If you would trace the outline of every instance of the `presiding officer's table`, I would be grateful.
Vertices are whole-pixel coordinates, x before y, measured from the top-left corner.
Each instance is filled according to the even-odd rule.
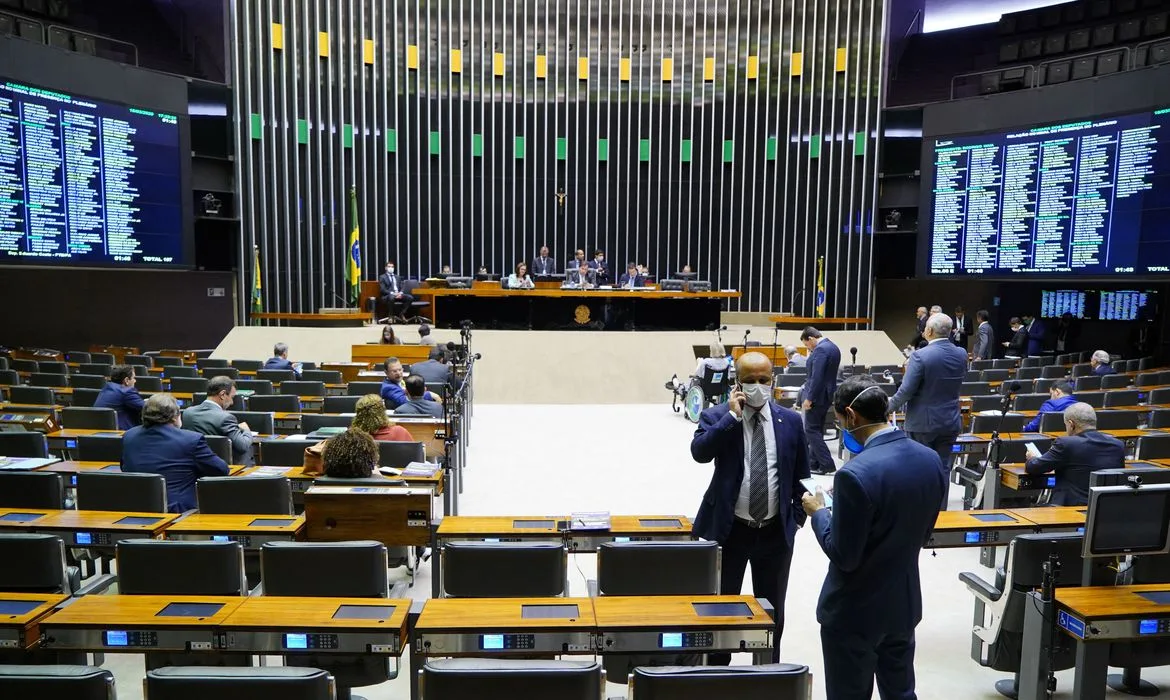
[[[482,328],[500,324],[542,329],[584,328],[613,325],[614,319],[644,327],[680,330],[701,330],[719,323],[723,300],[740,298],[739,291],[685,292],[663,291],[656,289],[603,289],[589,290],[553,289],[512,290],[495,287],[480,287],[471,289],[417,288],[413,293],[415,298],[431,302],[429,313],[436,326],[455,329],[460,321],[470,320]]]

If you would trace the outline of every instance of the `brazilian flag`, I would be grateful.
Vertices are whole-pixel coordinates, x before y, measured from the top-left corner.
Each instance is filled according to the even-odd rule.
[[[818,261],[816,287],[816,301],[815,318],[825,318],[826,306],[825,276],[824,263],[824,257],[819,257]]]
[[[254,273],[252,289],[252,302],[251,306],[254,313],[263,312],[260,255],[259,246],[254,246]],[[258,321],[253,322],[258,324]]]
[[[348,261],[346,273],[346,278],[349,288],[349,298],[351,303],[357,307],[360,293],[361,269],[360,242],[360,231],[356,188],[350,188],[350,197],[352,225],[348,241]]]

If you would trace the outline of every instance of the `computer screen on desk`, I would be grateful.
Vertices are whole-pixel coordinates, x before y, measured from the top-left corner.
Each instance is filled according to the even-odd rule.
[[[1170,485],[1161,484],[1136,487],[1128,485],[1090,488],[1083,556],[1088,557],[1105,557],[1125,555],[1154,555],[1170,553]]]

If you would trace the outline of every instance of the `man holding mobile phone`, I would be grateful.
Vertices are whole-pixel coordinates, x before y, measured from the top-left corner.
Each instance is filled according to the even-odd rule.
[[[699,463],[714,462],[714,471],[693,524],[693,534],[722,545],[721,591],[729,596],[741,593],[747,564],[751,562],[753,595],[767,599],[774,607],[777,627],[774,636],[773,661],[778,660],[779,643],[784,627],[784,606],[795,534],[806,518],[799,502],[805,490],[800,481],[810,476],[805,436],[800,414],[772,402],[772,362],[760,352],[749,352],[740,357],[736,365],[738,381],[727,402],[703,411],[691,444],[692,457]],[[729,665],[731,654],[710,654],[710,665]]]

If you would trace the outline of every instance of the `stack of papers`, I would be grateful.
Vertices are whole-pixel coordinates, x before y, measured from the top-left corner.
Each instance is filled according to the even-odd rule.
[[[247,473],[247,476],[286,476],[291,468],[289,467],[259,467]]]
[[[412,462],[402,470],[401,475],[405,477],[433,477],[439,468],[439,465],[425,462]]]
[[[33,470],[61,461],[56,457],[44,458],[4,457],[0,456],[0,470],[18,471],[23,470]]]
[[[579,512],[581,513],[571,513],[570,530],[606,530],[610,529],[610,512]]]

